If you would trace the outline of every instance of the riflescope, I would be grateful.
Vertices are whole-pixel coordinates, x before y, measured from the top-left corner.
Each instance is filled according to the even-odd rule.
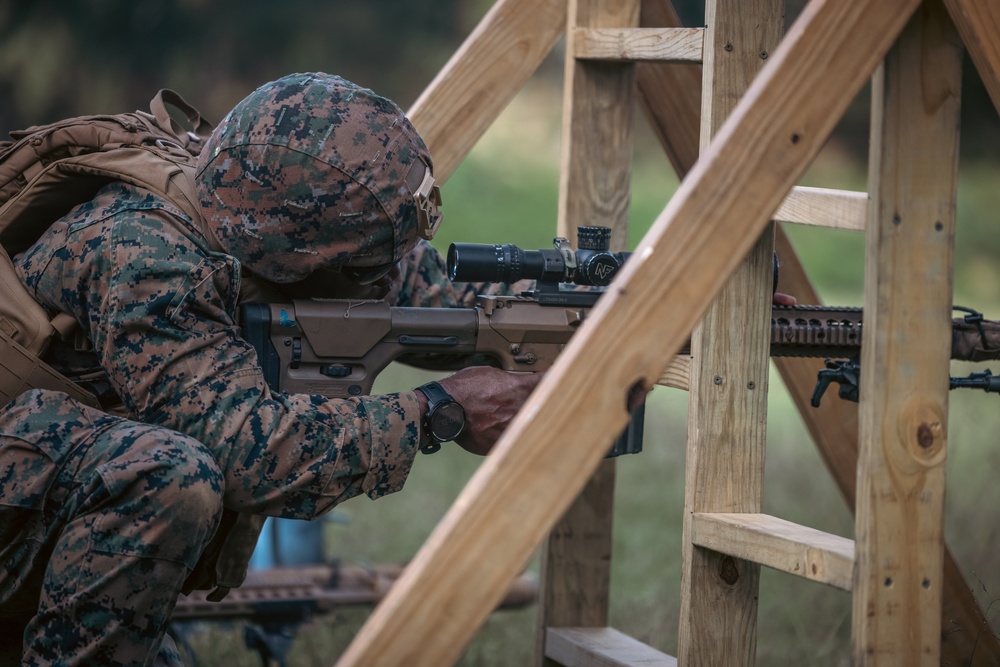
[[[607,286],[631,253],[614,253],[609,250],[611,231],[608,227],[578,227],[577,250],[573,250],[566,238],[555,237],[552,249],[524,250],[513,244],[490,244],[454,243],[450,245],[447,256],[448,273],[451,281],[468,282],[501,282],[510,284],[522,279],[532,279],[542,283],[567,283],[591,286]]]

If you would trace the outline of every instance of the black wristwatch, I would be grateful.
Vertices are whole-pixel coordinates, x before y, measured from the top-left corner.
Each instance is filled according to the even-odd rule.
[[[429,382],[417,388],[428,400],[428,411],[424,421],[424,427],[426,431],[432,437],[432,442],[422,447],[421,451],[426,454],[434,453],[440,449],[440,443],[454,440],[460,435],[465,425],[465,412],[463,407],[450,396],[438,382]]]

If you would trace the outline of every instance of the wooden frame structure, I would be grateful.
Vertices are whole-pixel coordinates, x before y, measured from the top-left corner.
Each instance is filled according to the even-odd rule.
[[[681,29],[668,0],[499,0],[414,106],[410,115],[434,154],[439,178],[446,178],[565,33],[567,53],[559,233],[567,236],[576,225],[612,223],[614,244],[625,243],[633,98],[638,99],[674,166],[685,179],[607,295],[339,662],[342,667],[452,665],[546,534],[538,640],[538,664],[595,665],[671,665],[676,660],[607,627],[613,465],[602,454],[627,421],[626,395],[638,383],[689,383],[691,401],[679,657],[680,664],[754,664],[757,575],[761,563],[853,592],[852,652],[855,664],[998,664],[1000,648],[993,634],[976,632],[985,620],[942,540],[950,303],[961,45],[966,44],[996,106],[1000,109],[1000,5],[990,0],[813,0],[784,37],[778,0],[707,0],[705,29]],[[806,407],[820,364],[809,359],[774,359],[825,462],[857,516],[854,541],[760,514],[768,358],[766,343],[771,247],[777,247],[783,262],[783,289],[806,303],[820,302],[787,239],[771,219],[867,230],[866,320],[861,405],[827,400],[821,409]],[[868,194],[793,187],[862,85],[873,75],[872,151]],[[688,369],[663,370],[693,330],[693,360]],[[969,631],[942,634],[942,618]],[[627,341],[615,323],[630,322]]]

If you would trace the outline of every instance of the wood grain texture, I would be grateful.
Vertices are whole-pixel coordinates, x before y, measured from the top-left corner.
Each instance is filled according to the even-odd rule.
[[[960,40],[941,0],[927,0],[906,28],[873,80],[872,147],[869,168],[869,189],[872,199],[866,254],[865,321],[862,350],[860,432],[856,527],[856,578],[853,601],[852,650],[854,665],[940,665],[945,468],[951,327],[954,236],[962,50]]]
[[[768,515],[756,513],[696,513],[692,518],[692,540],[694,544],[844,590],[851,590],[854,562],[854,540],[819,531]]]
[[[633,141],[632,121],[635,107],[635,72],[633,64],[581,61],[567,56],[565,67],[559,203],[557,228],[560,235],[574,239],[576,227],[587,225],[604,225],[612,228],[611,249],[624,250],[627,244],[627,225],[630,194]],[[639,0],[610,3],[597,0],[570,0],[570,25],[576,28],[635,27],[639,19]],[[574,53],[576,29],[567,31],[567,54]]]
[[[778,221],[838,229],[864,231],[868,211],[868,193],[841,190],[796,186],[782,203],[772,217]]]
[[[530,77],[565,32],[566,0],[498,0],[462,45],[409,109],[407,115],[426,143],[434,160],[434,176],[440,182],[444,182]]]
[[[704,29],[698,28],[577,28],[574,32],[574,56],[579,59],[638,61],[645,60],[668,62],[701,62],[704,37]]]
[[[577,227],[585,224],[611,227],[611,250],[626,250],[633,140],[634,92],[634,66],[629,63],[603,63],[574,59],[576,38],[590,30],[635,28],[638,24],[639,0],[610,3],[603,0],[571,0],[568,7],[561,168],[557,235],[575,239]],[[536,663],[551,665],[544,643],[548,636],[544,629],[551,626],[607,626],[610,589],[615,461],[604,461],[557,524],[543,546],[540,599],[536,641]],[[606,440],[610,447],[614,436]]]
[[[949,12],[980,75],[996,109],[1000,112],[1000,4],[994,0],[944,0]]]
[[[676,659],[636,640],[612,628],[604,627],[597,628],[587,627],[548,628],[546,644],[548,648],[548,656],[554,663],[568,667],[674,667],[678,664]]]
[[[553,527],[542,548],[536,628],[536,664],[551,665],[546,629],[555,625],[570,625],[584,627],[602,627],[607,625],[610,600],[610,578],[616,460],[603,461],[566,512]]]
[[[691,339],[690,391],[688,424],[678,660],[686,665],[754,664],[756,652],[756,625],[759,565],[694,545],[692,515],[699,512],[760,512],[762,504],[770,348],[771,291],[773,280],[773,223],[752,245],[748,255],[710,306]],[[706,14],[701,140],[704,151],[757,75],[784,33],[782,0],[708,0]]]
[[[678,175],[685,175],[699,157],[700,116],[702,81],[702,69],[700,65],[640,62],[636,64],[638,83],[638,98],[645,116]],[[643,0],[640,15],[640,25],[644,27],[677,27],[682,24],[669,0]]]
[[[340,666],[399,665],[437,667],[453,664],[546,533],[569,506],[603,458],[608,442],[628,421],[625,398],[630,388],[678,351],[703,313],[706,299],[714,297],[759,236],[772,213],[820,149],[847,106],[915,8],[916,1],[885,3],[875,0],[814,0],[803,12],[776,53],[624,267],[611,291],[600,302],[441,522],[341,658]]]

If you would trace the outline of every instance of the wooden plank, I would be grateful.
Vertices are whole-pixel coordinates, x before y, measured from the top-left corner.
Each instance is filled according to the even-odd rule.
[[[866,253],[865,323],[862,348],[860,454],[858,474],[856,530],[856,567],[851,648],[855,665],[940,665],[943,534],[955,210],[959,145],[958,138],[962,51],[958,37],[941,0],[927,0],[905,29],[873,81],[872,140],[869,174],[872,203]]]
[[[693,64],[674,64],[641,62],[636,64],[638,83],[638,99],[652,130],[659,140],[676,172],[685,175],[699,156],[700,117],[702,76],[700,66]],[[671,3],[666,0],[643,0],[640,15],[640,24],[644,27],[679,27],[681,24]]]
[[[558,225],[559,235],[575,239],[575,229],[582,225],[603,225],[612,227],[611,249],[624,250],[627,246],[627,225],[630,191],[635,81],[633,64],[581,61],[567,56],[563,109],[564,121],[562,133]],[[570,25],[589,28],[637,26],[639,17],[639,0],[605,3],[598,0],[570,0]],[[568,31],[567,54],[575,51],[575,31]]]
[[[775,212],[773,218],[778,221],[846,230],[864,230],[868,211],[868,193],[810,187],[796,186]]]
[[[1000,4],[994,0],[945,0],[945,3],[963,41],[986,87],[996,109],[1000,112]]]
[[[552,665],[546,659],[549,653],[546,629],[554,625],[569,624],[584,627],[601,627],[607,625],[610,600],[610,577],[616,460],[603,461],[593,476],[553,528],[543,546],[541,557],[538,605],[536,620],[536,663]]]
[[[578,59],[678,62],[701,62],[704,37],[704,28],[577,28],[573,39],[574,47],[573,55]]]
[[[612,250],[626,250],[628,216],[631,182],[632,129],[634,112],[634,68],[633,64],[580,61],[572,56],[579,29],[633,28],[638,24],[639,0],[612,3],[601,0],[570,0],[568,11],[568,37],[565,77],[558,224],[558,236],[575,239],[578,225],[602,225],[612,228]],[[607,626],[610,597],[611,562],[615,461],[605,461],[552,531],[543,548],[540,603],[537,617],[536,664],[547,664],[545,644],[548,626]],[[609,447],[614,436],[606,438]]]
[[[691,339],[690,385],[678,659],[687,665],[755,664],[759,565],[695,547],[692,541],[692,515],[698,512],[759,512],[762,506],[770,348],[771,291],[773,284],[773,225],[768,225],[711,306]],[[704,52],[701,142],[704,151],[764,64],[783,36],[783,0],[709,0],[706,4],[706,35]]]
[[[696,545],[845,590],[851,590],[854,562],[854,541],[771,516],[757,513],[696,513],[692,518],[692,540]]]
[[[676,659],[614,629],[607,627],[555,627],[547,629],[547,657],[556,663],[568,667],[674,667],[678,664]]]
[[[823,360],[785,357],[773,360],[827,468],[831,473],[850,508],[854,511],[858,448],[858,404],[845,401],[824,401],[819,408],[812,408],[810,401],[818,371],[824,369]],[[638,86],[643,109],[671,162],[682,177],[696,162],[700,96],[700,65],[665,65],[641,63],[637,65]],[[988,629],[990,625],[954,557],[946,547],[945,554],[944,597],[942,621],[942,664],[967,664],[985,667],[1000,664],[1000,640]],[[782,263],[779,291],[795,295],[802,304],[822,304],[787,236],[779,224],[776,231],[775,246]],[[670,0],[643,0],[641,19],[644,26],[680,26]]]
[[[811,162],[846,108],[915,8],[915,0],[889,4],[874,0],[815,0],[808,5],[706,153],[685,180],[606,294],[440,523],[340,659],[340,667],[377,665],[440,666],[453,664],[531,554],[603,460],[609,438],[623,429],[628,419],[625,398],[637,381],[649,381],[650,368],[660,368],[681,348],[711,298],[717,294],[767,224],[770,215]]]
[[[407,112],[408,116],[426,143],[434,160],[434,176],[440,182],[444,182],[533,73],[564,33],[566,16],[566,0],[498,0],[462,45]]]

